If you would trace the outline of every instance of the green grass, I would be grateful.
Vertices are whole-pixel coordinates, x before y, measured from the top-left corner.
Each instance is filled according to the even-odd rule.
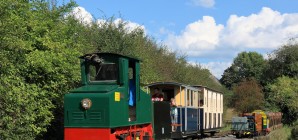
[[[237,116],[238,116],[238,113],[236,111],[235,112],[233,108],[227,108],[224,113],[223,120],[223,129],[222,127],[221,131],[227,131],[231,130],[231,121],[232,117]]]
[[[287,126],[283,126],[283,128],[279,129],[277,129],[271,132],[268,136],[270,140],[292,140],[290,139],[291,135],[291,132],[292,128]]]

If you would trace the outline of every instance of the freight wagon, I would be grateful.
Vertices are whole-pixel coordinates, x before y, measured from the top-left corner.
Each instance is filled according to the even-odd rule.
[[[282,113],[280,112],[265,112],[261,110],[255,110],[254,112],[250,113],[243,113],[238,116],[240,117],[233,117],[232,120],[232,126],[231,130],[232,134],[236,136],[237,138],[246,137],[251,137],[270,134],[269,133],[273,130],[282,127],[281,118],[282,120]]]

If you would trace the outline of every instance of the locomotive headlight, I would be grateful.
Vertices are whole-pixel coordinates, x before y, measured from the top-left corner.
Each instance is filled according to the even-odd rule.
[[[82,100],[81,103],[82,107],[87,110],[88,109],[92,106],[92,103],[90,99],[86,98]]]

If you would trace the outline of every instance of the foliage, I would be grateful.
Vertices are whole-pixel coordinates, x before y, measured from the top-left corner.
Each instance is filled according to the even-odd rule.
[[[282,76],[286,76],[296,78],[298,78],[298,44],[289,44],[291,45],[286,45],[276,50],[270,55],[269,54],[269,59],[268,66],[264,74],[264,80],[266,83],[270,83],[276,79],[277,78]]]
[[[245,80],[241,82],[236,86],[233,88],[234,96],[234,106],[236,110],[236,111],[243,112],[251,112],[254,110],[258,109],[262,109],[262,107],[264,103],[264,97],[263,95],[262,88],[255,79],[248,79],[250,80]]]
[[[284,123],[289,124],[290,124],[297,120],[298,118],[298,103],[297,105],[298,97],[298,80],[294,78],[291,78],[284,76],[281,77],[276,79],[275,82],[269,85],[268,84],[269,91],[270,89],[268,100],[271,103],[279,107],[279,108],[283,113],[283,115]]]
[[[0,139],[34,139],[38,136],[42,136],[47,130],[51,123],[55,120],[62,117],[62,115],[58,116],[54,113],[57,110],[62,110],[62,98],[64,93],[78,85],[79,77],[79,67],[77,57],[81,53],[74,47],[78,47],[73,43],[75,39],[72,38],[71,29],[66,22],[62,22],[61,17],[70,10],[76,4],[72,3],[59,7],[56,7],[55,10],[49,10],[49,5],[45,2],[37,0],[31,1],[23,1],[9,0],[0,2],[0,16],[1,20],[0,27],[0,59],[1,63],[0,72],[0,99],[1,103],[0,108]],[[60,127],[64,125],[60,123]]]
[[[254,78],[259,81],[261,78],[263,70],[266,64],[266,62],[261,54],[259,54],[256,52],[242,52],[238,54],[238,55],[234,60],[232,66],[226,69],[223,74],[221,80],[220,78],[221,83],[225,85],[227,88],[231,89],[233,86],[234,85],[242,81],[243,79],[248,78]]]
[[[238,68],[234,65],[233,65],[229,67],[225,70],[224,71],[224,72],[221,79],[220,78],[220,82],[224,85],[229,89],[231,89],[234,85],[238,83],[240,79],[239,78],[237,72],[238,72]]]
[[[20,81],[19,77],[10,77],[8,80],[8,77],[2,77],[1,80],[0,92],[1,94],[0,98],[1,106],[0,104],[1,111],[0,109],[1,120],[0,139],[33,139],[39,134],[46,131],[46,127],[48,126],[50,122],[53,118],[53,116],[50,110],[54,107],[50,100],[46,91],[41,89],[37,86],[33,84],[26,84]],[[38,99],[43,99],[42,101]]]
[[[264,139],[269,140],[267,139],[272,140],[295,140],[297,139],[293,139],[289,138],[291,137],[291,127],[287,126],[288,125],[283,125],[283,127],[279,129],[273,130],[275,131],[270,132],[270,134],[264,137],[256,138],[256,140],[262,140]]]
[[[293,126],[291,132],[291,138],[293,139],[297,139],[298,137],[298,121],[297,119]]]
[[[262,82],[263,83],[267,84],[265,92],[266,93],[266,97],[270,106],[276,106],[279,110],[283,112],[284,123],[289,124],[293,123],[298,118],[298,114],[297,112],[298,108],[297,103],[298,98],[297,91],[298,66],[298,43],[295,43],[282,46],[269,55],[268,66],[265,70],[263,75]]]

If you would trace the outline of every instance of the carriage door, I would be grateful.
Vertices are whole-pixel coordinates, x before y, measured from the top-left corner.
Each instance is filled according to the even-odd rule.
[[[139,91],[135,89],[138,89],[138,85],[135,83],[137,83],[136,66],[136,62],[134,61],[129,61],[128,78],[129,76],[129,104],[128,102],[129,106],[129,121],[136,121],[136,105],[137,105],[136,101],[136,97],[137,93],[135,92]]]

